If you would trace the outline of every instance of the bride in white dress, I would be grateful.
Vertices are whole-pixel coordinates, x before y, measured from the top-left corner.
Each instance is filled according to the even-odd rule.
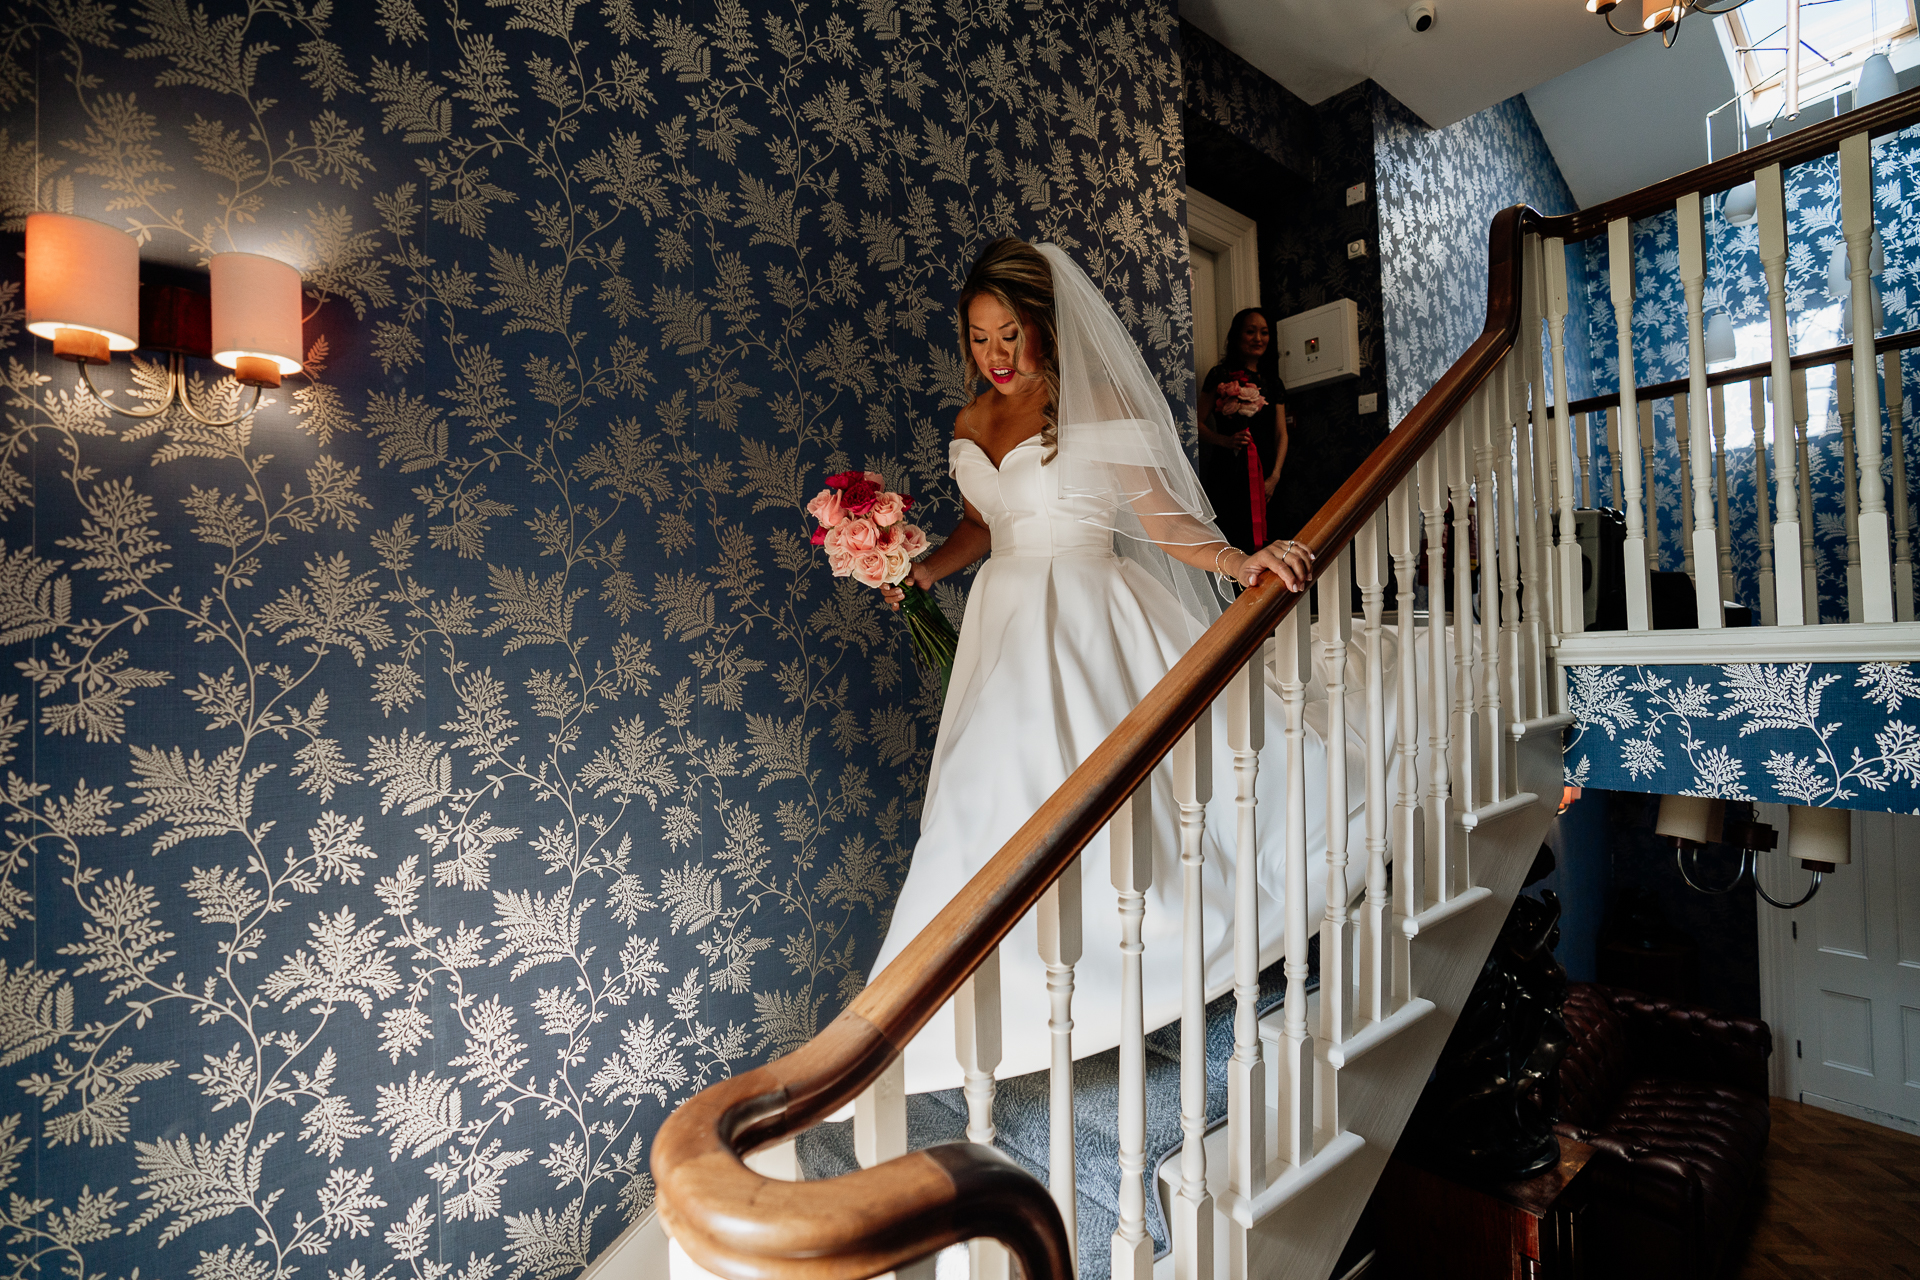
[[[1004,239],[987,246],[968,277],[958,308],[965,353],[989,385],[957,416],[949,466],[965,500],[965,515],[941,546],[913,568],[922,588],[985,557],[970,590],[935,748],[918,844],[873,973],[887,965],[1173,666],[1221,609],[1205,575],[1216,572],[1251,587],[1271,573],[1293,587],[1309,580],[1307,551],[1285,541],[1249,554],[1225,543],[1181,445],[1165,400],[1120,321],[1079,267],[1058,247]],[[1121,1005],[1119,931],[1104,832],[1083,852],[1083,946],[1073,1006],[1075,1058],[1117,1045]],[[1144,924],[1146,1028],[1162,1026],[1180,1016],[1180,846],[1170,778],[1163,766],[1151,780],[1156,860]],[[1000,946],[1004,1078],[1044,1069],[1050,1060],[1046,982],[1030,914]],[[1209,999],[1231,987],[1232,787],[1223,716],[1215,716],[1215,798],[1209,811],[1204,885]],[[1283,914],[1285,741],[1274,688],[1259,778],[1262,965],[1277,959]],[[907,1088],[918,1092],[960,1085],[950,1002],[906,1050]],[[1325,796],[1325,703],[1307,710],[1307,795]],[[1309,852],[1325,849],[1325,805],[1309,803]],[[1362,793],[1348,803],[1349,848],[1363,848]],[[1310,921],[1324,913],[1324,876],[1311,876]],[[1349,778],[1365,779],[1361,741],[1349,738]]]

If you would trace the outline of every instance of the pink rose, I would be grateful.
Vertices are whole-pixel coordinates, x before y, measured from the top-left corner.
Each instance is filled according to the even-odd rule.
[[[835,577],[846,577],[850,575],[852,567],[853,554],[844,552],[837,553],[829,551],[828,557],[830,569]]]
[[[807,510],[822,526],[831,526],[837,524],[846,517],[840,496],[833,488],[822,490],[808,505]]]
[[[856,580],[869,587],[877,588],[887,581],[888,562],[886,554],[877,550],[868,550],[853,554],[851,565],[851,574]]]
[[[855,516],[866,516],[870,514],[882,491],[879,487],[864,476],[850,482],[842,492],[841,501],[848,514]]]
[[[885,581],[890,584],[897,584],[906,578],[911,568],[911,558],[901,545],[894,545],[884,551],[887,567]]]
[[[879,530],[870,519],[859,518],[848,521],[836,527],[836,531],[842,531],[841,547],[850,552],[859,553],[876,549],[879,544]]]
[[[906,510],[906,503],[902,496],[896,493],[882,493],[875,501],[870,511],[871,518],[879,525],[883,527],[894,525],[903,518]]]
[[[909,557],[916,558],[928,548],[928,540],[925,534],[917,525],[901,525],[899,529],[899,544]]]

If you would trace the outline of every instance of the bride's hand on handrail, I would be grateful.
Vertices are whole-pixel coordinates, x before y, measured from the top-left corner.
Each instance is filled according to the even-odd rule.
[[[1291,590],[1304,590],[1312,581],[1313,551],[1298,542],[1282,539],[1244,557],[1236,567],[1234,576],[1246,587],[1258,586],[1269,575],[1278,576],[1283,584]]]
[[[916,562],[912,567],[909,577],[912,582],[923,590],[930,591],[938,580],[935,574],[922,562]],[[882,596],[893,610],[898,611],[904,598],[904,591],[900,586],[884,585],[879,589]]]

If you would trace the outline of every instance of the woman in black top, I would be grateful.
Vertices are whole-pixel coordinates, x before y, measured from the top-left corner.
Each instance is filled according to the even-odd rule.
[[[1263,546],[1274,537],[1267,514],[1268,504],[1277,486],[1288,447],[1285,389],[1279,379],[1270,323],[1261,308],[1247,308],[1235,315],[1229,328],[1226,354],[1205,378],[1198,400],[1200,447],[1199,472],[1222,532],[1233,545]]]

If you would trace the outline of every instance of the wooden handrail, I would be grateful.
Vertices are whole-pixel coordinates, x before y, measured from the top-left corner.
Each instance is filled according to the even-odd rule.
[[[658,1131],[651,1157],[661,1215],[676,1240],[702,1267],[732,1279],[858,1280],[903,1265],[959,1240],[989,1236],[1005,1244],[1027,1280],[1069,1280],[1071,1265],[1067,1232],[1045,1187],[989,1147],[964,1143],[926,1150],[826,1181],[785,1183],[753,1172],[741,1156],[799,1133],[859,1096],[1011,931],[1303,598],[1272,581],[1244,593],[898,957],[814,1041],[751,1072],[710,1086],[681,1105]],[[1920,118],[1920,90],[1914,90],[1588,211],[1552,218],[1520,205],[1498,213],[1489,232],[1488,317],[1478,337],[1302,530],[1298,537],[1323,563],[1346,546],[1466,406],[1516,342],[1520,323],[1522,246],[1528,233],[1572,241],[1600,233],[1613,218],[1656,212],[1685,190],[1716,190],[1739,183],[1765,164],[1810,160],[1863,128],[1883,134]]]

